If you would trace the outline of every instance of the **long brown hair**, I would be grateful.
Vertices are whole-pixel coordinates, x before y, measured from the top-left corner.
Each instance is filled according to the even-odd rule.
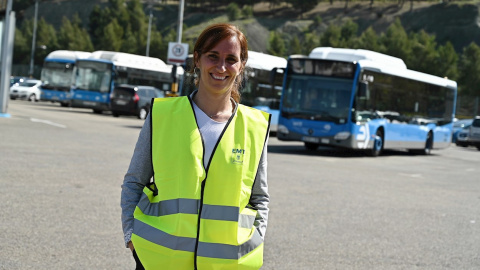
[[[218,43],[227,38],[236,37],[239,42],[241,50],[240,55],[240,60],[242,63],[242,68],[240,73],[235,79],[235,83],[231,92],[232,97],[238,104],[240,101],[240,95],[239,88],[244,79],[244,72],[245,65],[248,59],[248,44],[245,36],[236,26],[225,23],[220,23],[216,24],[213,24],[204,29],[202,33],[199,36],[194,47],[194,53],[193,64],[189,73],[195,73],[196,65],[202,54],[207,52],[214,48]],[[194,83],[198,88],[199,76]]]

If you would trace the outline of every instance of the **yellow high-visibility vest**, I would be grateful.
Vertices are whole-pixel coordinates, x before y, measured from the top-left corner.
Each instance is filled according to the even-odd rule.
[[[269,129],[270,114],[239,104],[226,126],[213,152],[207,168],[203,165],[204,146],[203,140],[197,125],[192,102],[189,97],[155,98],[151,111],[152,160],[154,175],[154,182],[146,187],[134,213],[134,228],[132,239],[137,255],[146,269],[207,270],[218,269],[259,269],[263,263],[263,241],[254,225],[257,210],[249,202],[258,167]]]

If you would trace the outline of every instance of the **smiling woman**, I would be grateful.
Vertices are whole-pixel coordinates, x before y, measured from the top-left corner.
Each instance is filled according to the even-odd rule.
[[[267,180],[267,145],[271,114],[239,104],[240,98],[239,91],[248,57],[247,40],[242,32],[230,24],[215,24],[206,28],[198,38],[195,46],[192,72],[197,74],[196,85],[198,89],[188,96],[155,99],[140,134],[122,189],[122,218],[126,245],[132,250],[138,269],[249,269],[259,269],[263,263],[263,242],[267,225],[269,198]]]

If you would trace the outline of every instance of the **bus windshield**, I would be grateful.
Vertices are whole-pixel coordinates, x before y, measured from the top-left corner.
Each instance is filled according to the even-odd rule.
[[[350,100],[353,83],[353,79],[331,78],[307,75],[292,75],[287,77],[281,113],[284,118],[297,118],[314,120],[329,121],[337,123],[346,123],[348,117],[350,105]]]
[[[67,91],[70,89],[72,79],[73,67],[74,65],[70,63],[48,62],[45,62],[42,71],[41,75],[41,79],[43,83],[43,88],[47,89]]]
[[[75,87],[82,90],[99,92],[104,93],[109,93],[110,85],[112,77],[112,64],[105,63],[93,61],[77,61],[75,80]]]

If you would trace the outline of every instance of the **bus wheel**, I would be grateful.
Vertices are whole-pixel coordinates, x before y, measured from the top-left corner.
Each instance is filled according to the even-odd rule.
[[[67,102],[62,102],[60,103],[61,107],[69,107],[69,103]]]
[[[383,148],[384,141],[383,140],[383,133],[381,129],[377,130],[375,138],[373,142],[373,147],[370,149],[368,151],[369,156],[375,157],[381,155]]]
[[[304,145],[307,150],[309,150],[314,151],[318,149],[319,145],[320,144],[305,142]]]
[[[98,114],[102,114],[103,111],[102,110],[94,109],[93,108],[93,113]]]

